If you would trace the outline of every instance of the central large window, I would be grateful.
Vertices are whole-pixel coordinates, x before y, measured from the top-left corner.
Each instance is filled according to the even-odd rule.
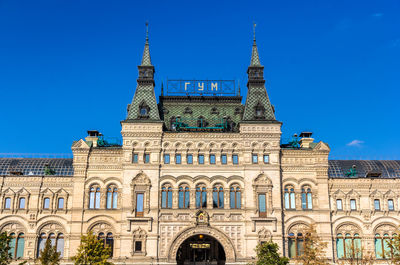
[[[213,208],[224,208],[224,191],[222,186],[221,185],[217,185],[213,187]]]
[[[207,206],[207,191],[205,186],[203,185],[198,185],[196,188],[196,208],[206,208]]]
[[[190,191],[189,187],[185,185],[181,185],[180,187],[179,185],[178,202],[178,207],[182,209],[183,208],[189,208],[190,206]]]

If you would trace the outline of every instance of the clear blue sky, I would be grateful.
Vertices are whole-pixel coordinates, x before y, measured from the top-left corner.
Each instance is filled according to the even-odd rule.
[[[308,130],[314,132],[315,139],[327,142],[332,149],[331,159],[400,159],[400,1],[347,1],[203,1],[114,1],[87,0],[83,1],[61,0],[36,1],[0,0],[0,120],[0,153],[69,153],[72,141],[85,137],[87,129],[98,129],[107,136],[120,136],[120,121],[126,117],[126,106],[131,101],[136,85],[137,71],[144,45],[146,19],[150,24],[150,51],[156,70],[156,93],[159,94],[161,82],[168,78],[235,79],[245,88],[252,43],[252,21],[257,22],[257,41],[267,83],[267,89],[278,119],[283,122],[283,138],[288,139],[293,133]]]

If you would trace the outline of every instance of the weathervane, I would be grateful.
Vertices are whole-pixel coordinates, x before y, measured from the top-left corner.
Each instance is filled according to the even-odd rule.
[[[253,36],[255,42],[256,40],[256,24],[257,23],[253,22],[253,32],[254,38]]]
[[[147,20],[145,24],[146,26],[146,40],[147,42],[149,38],[148,37],[148,28],[149,24]]]

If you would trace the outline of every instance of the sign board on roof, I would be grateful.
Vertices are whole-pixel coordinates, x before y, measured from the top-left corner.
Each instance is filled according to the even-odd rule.
[[[191,96],[189,95],[198,96],[236,96],[235,80],[168,80],[166,94],[170,95]]]

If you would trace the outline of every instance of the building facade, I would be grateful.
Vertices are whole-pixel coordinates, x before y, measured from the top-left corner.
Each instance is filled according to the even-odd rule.
[[[0,229],[13,235],[12,256],[32,262],[48,237],[61,253],[65,264],[71,264],[71,257],[75,255],[80,242],[81,234],[94,233],[112,248],[112,261],[116,264],[246,264],[254,259],[256,245],[271,239],[278,244],[283,255],[295,258],[300,253],[305,229],[314,223],[318,232],[328,244],[326,255],[333,264],[349,255],[348,245],[359,246],[377,256],[377,263],[384,263],[387,256],[383,250],[387,247],[384,239],[392,237],[399,225],[400,161],[349,161],[328,159],[330,148],[325,142],[315,142],[309,133],[301,133],[299,141],[295,140],[288,144],[281,144],[281,122],[277,121],[267,93],[255,39],[253,43],[250,65],[248,69],[247,97],[244,106],[240,95],[166,95],[162,94],[157,102],[154,90],[154,67],[151,62],[148,37],[139,69],[137,87],[126,118],[121,122],[122,145],[109,144],[98,131],[89,131],[87,137],[72,144],[73,159],[17,158],[0,158]]]

